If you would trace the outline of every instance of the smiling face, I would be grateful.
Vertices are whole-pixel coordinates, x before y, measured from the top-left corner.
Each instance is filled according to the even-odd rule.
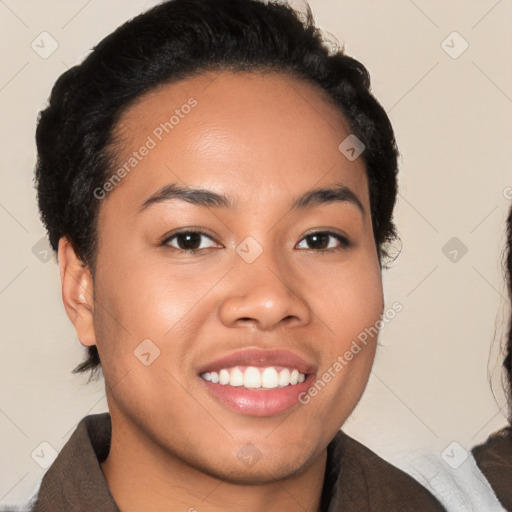
[[[124,114],[118,126],[122,145],[113,169],[125,168],[126,174],[101,202],[98,229],[98,250],[90,319],[81,312],[75,325],[79,339],[86,345],[96,344],[100,353],[113,425],[113,445],[121,435],[157,467],[179,460],[203,473],[239,482],[262,482],[287,477],[325,456],[325,448],[357,404],[367,382],[375,351],[375,338],[338,372],[332,368],[361,332],[375,324],[383,308],[380,268],[372,229],[367,178],[361,157],[349,162],[337,147],[350,133],[342,116],[315,86],[278,74],[234,74],[225,72],[194,77],[160,88],[144,96]],[[296,398],[331,369],[331,379],[305,406]],[[257,462],[248,465],[247,456]]]

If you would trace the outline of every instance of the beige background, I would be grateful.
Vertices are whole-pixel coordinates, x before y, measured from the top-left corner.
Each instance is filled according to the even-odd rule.
[[[420,471],[412,455],[425,451],[444,464],[441,453],[454,440],[467,450],[506,422],[497,404],[505,403],[500,388],[500,346],[508,310],[500,263],[504,241],[503,230],[506,211],[512,197],[512,133],[511,1],[378,0],[311,0],[318,23],[345,43],[346,51],[362,61],[371,72],[374,92],[387,110],[394,125],[401,154],[400,194],[396,217],[404,248],[392,268],[384,273],[387,303],[400,302],[405,308],[383,331],[373,375],[360,405],[344,429],[394,463],[413,473]],[[54,258],[41,262],[40,240],[45,234],[38,217],[32,180],[35,157],[34,131],[37,113],[44,105],[55,79],[68,67],[81,60],[91,47],[117,26],[155,2],[139,0],[84,0],[52,1],[4,0],[0,2],[0,42],[2,49],[0,76],[0,215],[2,246],[0,273],[0,325],[1,347],[0,378],[0,504],[13,504],[30,496],[44,472],[30,456],[44,441],[59,451],[82,416],[106,410],[101,382],[86,385],[86,379],[69,373],[83,354],[61,302],[58,268]],[[57,50],[45,60],[30,47],[44,31],[58,42]],[[453,236],[469,251],[454,263],[441,250]],[[470,45],[458,58],[451,58],[463,48],[464,40]],[[490,388],[488,371],[494,382],[495,398]]]

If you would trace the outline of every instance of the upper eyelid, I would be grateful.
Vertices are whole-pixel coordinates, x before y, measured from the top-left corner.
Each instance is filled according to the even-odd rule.
[[[304,238],[307,236],[313,235],[321,233],[322,234],[328,234],[332,236],[338,236],[344,238],[349,239],[349,237],[344,231],[340,230],[338,231],[331,228],[314,228],[313,231],[309,231],[304,234],[302,238]]]
[[[298,243],[302,242],[304,240],[309,236],[320,234],[326,234],[336,239],[342,246],[348,247],[352,245],[352,242],[346,234],[338,233],[334,231],[330,230],[319,230],[307,233],[302,237]],[[326,250],[318,249],[318,251],[324,251]],[[311,249],[314,250],[316,249]]]
[[[183,230],[177,231],[168,236],[164,237],[161,243],[163,245],[167,244],[169,241],[180,235],[193,233],[195,234],[199,234],[208,238],[214,242],[214,243],[222,245],[211,235],[201,230],[197,229],[185,229]]]
[[[193,233],[202,235],[207,237],[215,241],[215,236],[207,232],[200,228],[182,228],[184,229],[179,229],[170,234],[166,234],[161,240],[165,242],[179,235],[184,234],[188,234]]]

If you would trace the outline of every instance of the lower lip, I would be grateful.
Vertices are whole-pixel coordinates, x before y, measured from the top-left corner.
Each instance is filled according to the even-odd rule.
[[[310,385],[311,377],[309,374],[304,382],[279,388],[267,389],[262,388],[253,390],[244,388],[243,386],[236,387],[228,385],[224,385],[205,380],[199,377],[208,390],[212,394],[223,403],[232,409],[242,414],[263,417],[276,415],[286,411],[299,404],[299,395],[306,392]]]

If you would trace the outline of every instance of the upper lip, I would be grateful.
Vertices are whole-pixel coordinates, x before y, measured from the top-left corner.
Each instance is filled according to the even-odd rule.
[[[271,349],[247,348],[246,349],[238,350],[204,365],[199,369],[199,375],[206,372],[219,371],[224,368],[229,368],[237,366],[252,366],[257,367],[280,366],[295,369],[304,374],[316,373],[316,366],[312,363],[307,362],[306,360],[287,349]]]

